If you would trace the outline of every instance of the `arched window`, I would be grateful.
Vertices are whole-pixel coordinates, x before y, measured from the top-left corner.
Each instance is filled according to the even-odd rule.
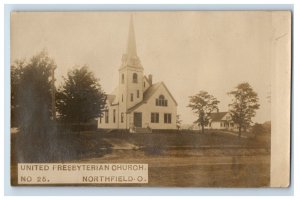
[[[159,106],[164,106],[164,103],[165,99],[163,95],[160,95],[159,98]]]
[[[138,81],[138,75],[135,73],[133,73],[133,83],[137,83]]]
[[[164,95],[160,95],[158,99],[156,99],[156,106],[168,106],[168,101],[165,99]]]
[[[124,74],[122,74],[122,79],[121,83],[124,84]]]

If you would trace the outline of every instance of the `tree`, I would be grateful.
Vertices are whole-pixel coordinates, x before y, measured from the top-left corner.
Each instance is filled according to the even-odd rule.
[[[56,105],[60,120],[66,123],[74,123],[78,124],[87,122],[92,119],[102,116],[103,112],[105,108],[106,96],[102,90],[100,84],[98,83],[98,79],[95,78],[92,72],[88,71],[87,65],[78,69],[75,69],[69,72],[66,78],[64,76],[64,83],[59,89],[57,93],[56,100]]]
[[[16,61],[11,67],[11,117],[13,124],[21,129],[23,133],[31,133],[29,134],[38,133],[44,133],[48,131],[51,123],[51,71],[55,64],[53,60],[48,56],[46,51],[42,51],[42,52],[34,56],[27,63],[26,60],[20,60]]]
[[[201,125],[202,129],[202,133],[204,133],[204,126],[208,125],[210,117],[210,112],[211,114],[214,110],[218,110],[218,105],[219,101],[213,96],[209,94],[205,91],[200,91],[199,93],[194,96],[190,96],[190,102],[188,106],[189,107],[192,109],[197,116],[199,118],[193,123],[195,123],[200,127]]]
[[[18,97],[17,92],[20,85],[21,73],[22,75],[21,70],[24,68],[25,60],[17,60],[11,67],[11,126],[14,127],[18,126],[18,122],[17,120],[19,111],[19,107],[17,99]]]
[[[246,128],[249,127],[252,122],[251,118],[255,116],[257,108],[258,110],[259,108],[258,97],[257,93],[253,90],[249,83],[241,83],[232,91],[228,93],[232,98],[232,102],[229,106],[229,111],[233,122],[237,123],[239,127],[239,138],[241,135],[241,130]]]

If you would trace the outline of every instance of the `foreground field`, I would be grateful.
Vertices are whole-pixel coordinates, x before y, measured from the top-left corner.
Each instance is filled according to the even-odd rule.
[[[265,187],[269,185],[269,175],[270,157],[267,155],[260,155],[244,156],[245,150],[234,150],[235,154],[241,154],[235,156],[223,155],[220,153],[229,154],[230,149],[220,150],[222,149],[212,149],[208,150],[200,149],[195,149],[191,150],[168,150],[162,155],[145,155],[143,151],[121,150],[114,150],[112,154],[106,155],[101,158],[95,158],[79,160],[83,163],[144,163],[149,165],[149,183],[146,185],[138,185],[141,186],[165,186],[188,187]],[[205,155],[205,153],[212,154],[209,156]]]
[[[269,143],[265,140],[239,138],[233,135],[216,132],[205,134],[197,134],[193,133],[179,134],[158,133],[148,134],[130,134],[119,132],[104,133],[91,132],[87,133],[68,135],[58,135],[49,139],[51,146],[47,143],[43,145],[43,148],[39,147],[44,141],[41,139],[31,140],[32,148],[24,148],[24,143],[30,142],[20,136],[14,136],[12,139],[12,183],[16,184],[17,177],[16,170],[16,163],[21,162],[70,162],[93,163],[144,163],[149,165],[149,184],[140,186],[166,186],[191,187],[195,186],[208,187],[264,187],[269,185],[270,161]],[[19,150],[22,149],[22,154]]]

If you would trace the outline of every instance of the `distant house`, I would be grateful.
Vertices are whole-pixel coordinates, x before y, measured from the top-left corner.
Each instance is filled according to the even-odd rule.
[[[210,116],[210,120],[208,125],[204,127],[207,129],[212,129],[225,130],[238,131],[238,125],[231,120],[231,117],[229,112],[218,112],[214,113],[211,113]]]

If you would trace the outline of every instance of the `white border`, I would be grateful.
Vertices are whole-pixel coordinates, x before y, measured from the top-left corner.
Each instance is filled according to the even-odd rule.
[[[4,186],[1,189],[5,188],[5,195],[187,195],[185,196],[194,195],[293,195],[294,182],[292,177],[291,187],[288,189],[229,189],[179,188],[173,188],[169,189],[165,188],[92,188],[80,187],[73,188],[69,187],[57,188],[53,187],[49,188],[29,187],[11,188],[9,182],[9,153],[7,149],[9,142],[7,139],[7,130],[9,134],[9,116],[7,110],[9,110],[9,86],[7,70],[9,67],[9,41],[7,35],[9,20],[6,18],[4,20],[4,10],[6,13],[6,17],[9,11],[7,7],[1,6],[1,21],[5,23],[5,30],[3,24],[1,27],[2,38],[4,38],[4,33],[6,33],[5,44],[5,50],[1,47],[1,60],[5,60],[5,69],[0,67],[1,83],[4,83],[3,76],[4,73],[5,79],[5,84],[1,85],[1,91],[5,91],[5,105],[2,97],[0,104],[5,107],[1,109],[1,115],[0,126],[4,128],[4,121],[6,126],[5,129],[6,139],[0,142],[4,146],[5,141],[5,166],[6,170],[4,174],[5,178]],[[142,5],[70,5],[14,5],[10,8],[14,8],[30,10],[86,10],[89,8],[93,10],[115,10],[134,9],[143,10],[147,9],[154,10],[166,10],[171,8],[177,10],[183,9],[186,10],[222,10],[226,9],[234,10],[257,9],[271,10],[274,9],[287,9],[286,5],[263,5],[261,4],[270,2],[268,1],[258,1],[252,0],[245,3],[256,3],[261,5],[175,5],[146,5],[146,7]],[[299,102],[299,88],[295,90],[294,102]],[[171,2],[183,4],[188,3],[193,3],[196,1],[181,1],[175,0]],[[298,19],[296,11],[297,11],[298,5],[294,5],[294,22]],[[109,0],[104,1],[104,3],[124,3],[123,1]],[[16,0],[9,1],[5,0],[4,3],[22,3],[24,1]],[[291,1],[273,1],[273,3],[296,3],[296,1]],[[90,0],[84,1],[77,1],[77,3],[97,3],[96,1]],[[225,3],[222,1],[203,1],[203,3]],[[68,3],[68,1],[53,0],[51,3]],[[299,132],[299,123],[295,125],[293,132]],[[295,23],[294,35],[300,35]],[[295,121],[299,121],[299,114],[294,112]],[[294,89],[299,83],[299,78],[294,80]],[[294,75],[299,74],[299,69],[295,67],[294,70]],[[42,3],[39,1],[33,0],[26,2],[30,3]],[[161,3],[156,1],[145,1],[142,3]],[[293,61],[294,66],[297,66],[297,60],[295,57]],[[299,137],[292,135],[292,139],[296,141]],[[299,167],[299,159],[295,161],[295,165]],[[140,1],[128,1],[125,3],[136,3]],[[299,150],[299,146],[295,145],[295,151]],[[295,45],[299,40],[294,37]],[[295,52],[298,52],[296,44],[294,47]],[[231,1],[231,3],[240,3],[240,1]],[[4,155],[3,148],[1,148],[1,155]],[[299,110],[299,106],[295,105],[295,109]],[[4,172],[3,167],[4,165],[0,165],[0,167]],[[50,1],[43,1],[43,3],[50,3]],[[293,176],[293,163],[291,175]],[[6,111],[5,115],[2,111]],[[1,187],[3,182],[1,180]]]

